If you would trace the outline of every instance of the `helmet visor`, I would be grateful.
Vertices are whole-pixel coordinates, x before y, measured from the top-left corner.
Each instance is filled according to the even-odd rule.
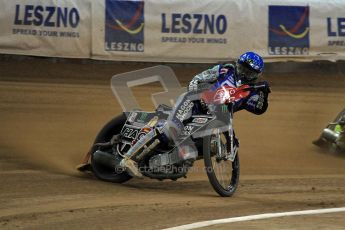
[[[237,63],[237,71],[241,79],[243,79],[247,81],[248,82],[252,82],[258,79],[259,75],[259,73],[252,69],[247,65],[243,63]]]

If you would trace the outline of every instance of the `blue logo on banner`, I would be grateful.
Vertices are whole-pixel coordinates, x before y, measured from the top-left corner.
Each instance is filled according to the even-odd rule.
[[[330,18],[332,17],[327,17],[327,26],[328,42],[328,46],[343,47],[345,47],[345,17],[336,17]]]
[[[144,52],[144,1],[126,1],[110,0],[106,0],[105,15],[105,50],[110,51],[117,51],[140,52]]]
[[[309,52],[309,6],[269,6],[269,49],[268,51],[270,55],[307,55]]]

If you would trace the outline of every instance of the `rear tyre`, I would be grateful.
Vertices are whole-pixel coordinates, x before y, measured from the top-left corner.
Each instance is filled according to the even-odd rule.
[[[219,153],[219,148],[214,146],[214,140],[216,139],[221,140],[221,146],[220,151],[225,148],[226,150],[226,145],[231,144],[226,141],[225,135],[227,135],[227,132],[219,133],[217,130],[219,129],[214,129],[211,135],[204,137],[203,142],[203,154],[206,172],[210,183],[214,189],[220,196],[224,197],[228,197],[232,196],[235,192],[238,186],[239,181],[240,169],[239,155],[237,154],[233,161],[227,160],[225,157],[225,153]]]
[[[115,168],[104,164],[100,161],[95,160],[94,154],[98,147],[94,146],[91,151],[91,164],[92,170],[94,174],[98,179],[109,182],[118,183],[123,183],[133,178],[124,171],[120,172],[116,172]],[[123,114],[117,117],[116,117],[107,123],[101,130],[98,134],[94,142],[94,143],[100,143],[109,142],[113,136],[120,133],[124,123],[126,122],[126,116],[127,115]],[[111,155],[113,153],[108,153]]]

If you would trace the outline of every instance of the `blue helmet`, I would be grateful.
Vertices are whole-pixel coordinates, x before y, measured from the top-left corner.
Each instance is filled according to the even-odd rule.
[[[263,60],[261,56],[253,52],[246,52],[240,56],[236,64],[236,70],[239,77],[242,81],[242,83],[250,83],[256,81],[262,72],[264,68],[264,64]]]

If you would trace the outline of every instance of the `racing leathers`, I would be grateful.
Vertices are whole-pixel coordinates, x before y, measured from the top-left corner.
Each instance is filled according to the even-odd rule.
[[[211,84],[222,78],[226,78],[223,84],[226,84],[230,86],[237,87],[247,83],[237,77],[235,67],[229,63],[224,65],[217,65],[195,76],[188,85],[188,91],[179,97],[174,108],[173,109],[164,125],[153,128],[150,132],[140,139],[128,150],[120,164],[121,167],[125,168],[130,175],[140,177],[142,176],[135,163],[134,159],[142,158],[147,153],[160,143],[163,142],[170,145],[178,145],[177,141],[179,136],[184,129],[184,121],[191,117],[193,110],[200,102],[199,92],[201,91],[201,83],[207,83]],[[267,82],[261,82],[267,86],[265,90],[252,91],[249,96],[233,103],[232,108],[234,112],[244,109],[255,114],[261,114],[265,112],[268,106],[268,99],[269,87]],[[224,120],[230,119],[229,114],[225,113]],[[217,113],[216,109],[214,112]]]
[[[197,75],[191,80],[188,87],[188,91],[197,91],[202,83],[212,83],[216,82],[220,78],[227,78],[226,84],[235,87],[239,87],[244,84],[254,84],[251,82],[246,82],[242,79],[239,79],[236,74],[235,66],[231,64],[225,64],[221,65],[217,65],[212,68],[208,69]],[[262,114],[267,110],[268,106],[268,95],[270,91],[269,86],[267,82],[260,82],[268,87],[264,88],[266,89],[256,91],[252,91],[248,97],[238,101],[234,103],[233,111],[235,112],[244,109],[250,112],[258,115]]]

